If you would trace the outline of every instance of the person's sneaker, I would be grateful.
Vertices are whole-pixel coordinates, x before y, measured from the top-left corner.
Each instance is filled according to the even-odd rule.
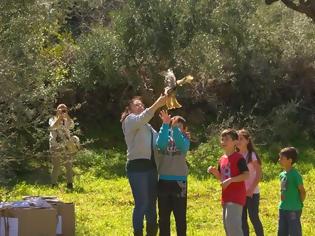
[[[72,190],[73,188],[73,183],[67,183],[67,188]]]

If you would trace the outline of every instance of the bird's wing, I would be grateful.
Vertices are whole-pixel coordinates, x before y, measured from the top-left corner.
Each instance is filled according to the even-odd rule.
[[[181,86],[186,83],[191,83],[194,78],[190,75],[189,75],[185,76],[185,77],[181,79],[176,81],[177,85]]]

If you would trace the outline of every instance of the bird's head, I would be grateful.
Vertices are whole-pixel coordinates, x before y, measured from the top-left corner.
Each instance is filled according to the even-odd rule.
[[[172,70],[173,69],[169,69],[166,71],[164,71],[159,74],[163,76],[164,76],[165,80],[164,78],[165,87],[166,86],[170,88],[175,88],[176,86],[176,78]]]

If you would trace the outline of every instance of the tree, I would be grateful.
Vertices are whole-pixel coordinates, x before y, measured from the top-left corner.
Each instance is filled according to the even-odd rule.
[[[304,14],[311,18],[315,23],[315,0],[299,0],[298,2],[293,0],[281,0],[287,7],[291,9]],[[275,2],[277,2],[280,0],[265,0],[266,4],[270,5],[271,4]]]
[[[54,32],[54,25],[49,22],[46,7],[33,1],[4,1],[0,3],[0,72],[0,89],[1,87],[0,99],[0,182],[8,182],[19,173],[24,171],[34,164],[38,164],[43,163],[43,151],[48,150],[48,132],[47,127],[48,118],[52,111],[57,90],[55,84],[50,82],[52,64],[48,64],[44,54],[43,56],[45,45],[49,40],[49,36],[48,32]]]

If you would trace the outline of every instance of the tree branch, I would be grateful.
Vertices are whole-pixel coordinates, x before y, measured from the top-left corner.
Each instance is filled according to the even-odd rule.
[[[303,9],[300,4],[299,6],[296,4],[291,0],[282,0],[283,3],[289,8],[302,13],[305,13],[304,9]]]
[[[295,4],[292,0],[282,0],[282,1],[287,7],[299,12],[302,13],[306,14],[308,17],[312,18],[315,23],[315,8],[311,5],[315,5],[315,0],[308,0],[306,3],[305,0],[301,0],[299,1],[300,3],[299,5]]]
[[[278,0],[265,0],[265,3],[268,5],[270,5],[275,2],[280,1]]]
[[[315,24],[315,0],[299,0],[299,4],[296,3],[292,0],[281,0],[287,7],[298,12],[305,14],[313,20]],[[280,1],[278,0],[265,0],[265,2],[268,6],[269,5],[275,2]]]

